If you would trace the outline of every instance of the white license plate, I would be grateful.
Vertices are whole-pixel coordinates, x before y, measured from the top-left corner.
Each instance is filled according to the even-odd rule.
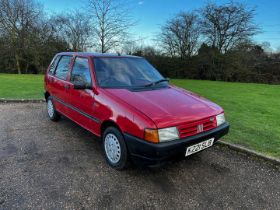
[[[189,148],[188,146],[186,152],[185,156],[188,156],[192,154],[200,151],[209,147],[213,145],[214,141],[214,138],[210,138],[212,139],[209,139],[205,141],[199,143],[191,146]]]

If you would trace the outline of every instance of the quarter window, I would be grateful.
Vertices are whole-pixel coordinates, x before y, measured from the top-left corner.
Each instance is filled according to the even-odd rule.
[[[71,76],[71,82],[73,82],[75,84],[83,84],[89,87],[92,85],[91,77],[90,72],[88,61],[88,59],[86,58],[76,57]]]
[[[62,56],[58,64],[55,72],[55,76],[61,79],[66,80],[69,67],[71,60],[72,57],[70,56]]]
[[[50,74],[54,74],[55,69],[60,58],[60,56],[56,56],[53,60],[50,66],[49,71]]]

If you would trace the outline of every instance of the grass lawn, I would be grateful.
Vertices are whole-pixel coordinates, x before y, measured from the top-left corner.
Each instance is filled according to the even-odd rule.
[[[247,83],[235,83],[210,81],[188,80],[173,79],[172,83],[180,87],[190,90],[203,96],[209,99],[223,107],[225,111],[226,119],[230,122],[231,126],[230,133],[224,139],[224,140],[245,146],[249,148],[275,157],[280,158],[280,85],[251,84]]]
[[[225,110],[226,117],[231,125],[230,133],[224,139],[224,140],[245,146],[249,148],[275,157],[280,158],[280,86],[273,85],[238,83],[219,82],[194,80],[181,80],[173,79],[171,83],[199,94],[213,101],[222,106]],[[43,75],[18,75],[0,74],[0,98],[21,99],[21,98],[34,99],[43,99]]]
[[[43,75],[26,75],[6,74],[0,74],[0,98],[15,99],[43,99]]]

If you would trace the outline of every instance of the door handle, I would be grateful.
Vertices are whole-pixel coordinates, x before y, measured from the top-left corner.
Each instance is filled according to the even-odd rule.
[[[70,87],[70,85],[66,84],[64,86],[65,89],[69,89]]]

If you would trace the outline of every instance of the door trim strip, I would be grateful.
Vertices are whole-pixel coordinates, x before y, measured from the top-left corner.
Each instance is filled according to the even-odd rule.
[[[102,121],[97,118],[92,116],[77,108],[69,104],[58,98],[54,96],[50,96],[54,99],[60,103],[75,111],[88,118],[98,123],[102,123],[100,122]]]

